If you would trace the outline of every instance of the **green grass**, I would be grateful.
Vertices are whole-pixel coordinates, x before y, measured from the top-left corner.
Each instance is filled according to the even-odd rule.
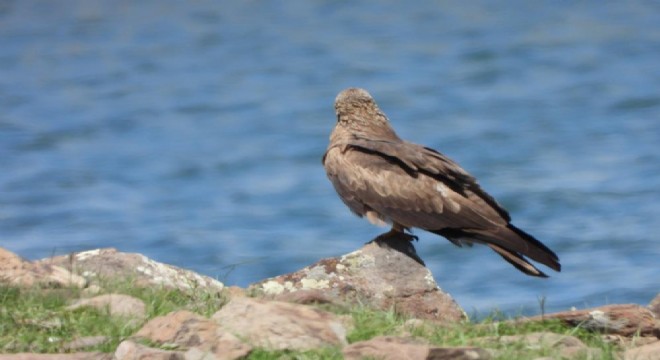
[[[90,308],[83,308],[73,311],[64,310],[70,299],[75,298],[76,290],[41,291],[2,287],[0,291],[0,352],[36,352],[41,353],[61,351],[65,343],[77,337],[97,335],[106,335],[112,340],[96,349],[103,351],[110,351],[119,344],[119,339],[129,336],[136,330],[135,326],[125,326],[126,320],[112,318],[107,313]]]
[[[32,352],[43,353],[68,352],[63,345],[76,338],[102,335],[109,339],[103,344],[84,349],[90,351],[113,352],[120,342],[132,335],[149,319],[177,310],[186,309],[208,317],[221,308],[226,302],[224,296],[200,290],[182,291],[156,287],[142,288],[132,286],[132,280],[104,285],[102,293],[122,293],[142,299],[147,307],[147,320],[140,322],[130,322],[125,319],[111,317],[108,312],[91,308],[81,308],[72,311],[64,309],[70,302],[83,296],[80,289],[22,289],[0,285],[0,353]],[[577,327],[568,327],[558,322],[533,322],[519,323],[503,321],[501,314],[494,314],[491,318],[478,322],[467,322],[445,326],[438,326],[427,323],[416,327],[406,325],[406,318],[391,311],[376,311],[363,307],[348,309],[337,307],[327,307],[323,309],[351,316],[354,325],[347,335],[348,342],[352,343],[383,335],[407,335],[425,339],[431,343],[442,346],[472,346],[480,344],[479,338],[524,334],[543,331],[575,336],[591,347],[601,350],[603,359],[614,359],[618,349],[612,345],[603,341],[600,336]],[[247,359],[342,359],[341,349],[333,347],[309,351],[271,351],[256,348]],[[496,349],[498,358],[530,359],[544,356],[557,357],[557,350],[552,348],[528,348],[522,342],[510,344],[489,344],[487,348]]]
[[[355,308],[350,315],[352,316],[354,324],[354,328],[347,336],[348,343],[352,343],[370,339],[377,336],[386,335],[393,335],[400,329],[403,324],[402,319],[393,312],[381,312],[375,311],[365,308]]]
[[[111,289],[103,292],[114,292],[129,295],[140,299],[145,302],[147,309],[147,317],[150,319],[157,316],[164,315],[173,311],[186,309],[204,316],[209,317],[216,312],[227,302],[227,298],[223,295],[208,291],[204,289],[192,289],[185,291],[155,286],[146,288],[133,286],[131,281],[124,281],[104,285],[104,289]]]
[[[146,321],[134,321],[110,316],[108,311],[85,307],[74,310],[66,310],[71,301],[83,297],[80,289],[23,289],[0,285],[0,353],[32,352],[43,353],[66,352],[64,344],[77,338],[88,336],[105,336],[109,339],[103,344],[86,349],[107,352],[113,352],[121,341],[135,333]],[[177,310],[186,309],[209,317],[227,301],[223,297],[204,291],[182,291],[156,287],[142,288],[131,286],[131,281],[104,284],[102,293],[121,293],[133,296],[145,301],[147,317],[149,319]]]
[[[574,336],[581,340],[589,347],[600,349],[602,353],[600,359],[614,359],[616,349],[610,344],[604,342],[600,336],[581,329],[568,327],[557,321],[531,322],[526,323],[504,322],[491,322],[487,320],[479,323],[468,323],[430,329],[420,329],[416,335],[427,338],[434,344],[446,346],[480,346],[497,350],[497,358],[506,359],[518,359],[535,358],[548,356],[554,358],[559,356],[558,349],[551,347],[530,348],[522,341],[507,344],[482,340],[483,338],[496,339],[503,336],[528,334],[538,332],[550,332],[566,336]]]

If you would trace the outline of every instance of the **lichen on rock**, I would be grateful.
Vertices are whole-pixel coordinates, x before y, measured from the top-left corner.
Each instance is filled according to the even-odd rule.
[[[268,279],[251,285],[249,291],[257,296],[272,299],[289,301],[293,299],[297,301],[302,297],[291,296],[297,292],[314,293],[316,298],[337,304],[353,305],[357,304],[369,306],[376,309],[388,310],[393,308],[397,311],[414,317],[441,322],[455,322],[466,318],[465,313],[449,295],[441,291],[429,270],[418,261],[406,254],[382,243],[370,242],[360,249],[336,258],[323,259],[298,271]]]
[[[66,268],[74,274],[79,274],[92,284],[100,279],[119,279],[124,278],[133,280],[137,286],[151,286],[155,285],[184,290],[201,288],[219,292],[225,287],[221,282],[207,276],[201,275],[191,271],[155,261],[141,254],[120,252],[113,248],[102,248],[43,259],[34,263],[41,264],[51,264]]]

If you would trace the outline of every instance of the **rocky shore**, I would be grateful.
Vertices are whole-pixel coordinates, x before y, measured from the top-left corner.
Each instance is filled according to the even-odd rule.
[[[577,337],[545,330],[518,335],[485,336],[468,341],[465,346],[441,346],[416,335],[428,327],[448,327],[467,322],[466,314],[450,295],[441,290],[429,270],[408,254],[409,249],[394,249],[386,244],[370,243],[358,250],[337,258],[324,259],[301,270],[261,281],[246,288],[229,287],[214,279],[153,260],[139,254],[124,253],[113,249],[98,249],[32,261],[28,261],[0,247],[0,288],[36,289],[45,292],[60,289],[78,289],[78,297],[69,301],[67,311],[88,307],[99,308],[139,329],[121,341],[112,352],[88,351],[107,341],[103,335],[81,337],[64,342],[57,353],[16,352],[10,346],[0,347],[0,359],[239,359],[251,356],[256,351],[306,351],[325,348],[337,349],[345,359],[486,359],[503,357],[497,348],[505,344],[527,347],[547,347],[553,351],[543,359],[559,358],[600,359],[602,350],[590,347]],[[660,359],[660,293],[649,305],[623,304],[568,311],[483,325],[515,327],[530,323],[553,321],[591,333],[614,347],[616,357],[623,359]],[[149,317],[144,301],[128,294],[110,293],[104,288],[110,279],[127,279],[133,287],[159,287],[217,295],[218,310],[208,316],[185,309],[176,309],[163,315]],[[404,325],[388,335],[350,342],[346,335],[356,326],[352,318],[332,309],[348,309],[357,307],[393,313],[406,319]]]

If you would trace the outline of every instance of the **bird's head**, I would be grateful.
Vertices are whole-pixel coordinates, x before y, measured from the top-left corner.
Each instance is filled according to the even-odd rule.
[[[372,96],[366,90],[359,88],[349,88],[340,92],[335,99],[335,108],[337,116],[337,127],[341,127],[357,135],[372,135],[387,138],[398,139],[386,116],[379,108]]]

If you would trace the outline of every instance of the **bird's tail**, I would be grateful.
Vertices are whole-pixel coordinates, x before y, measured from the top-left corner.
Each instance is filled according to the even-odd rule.
[[[528,275],[540,277],[549,277],[524,258],[521,254],[514,252],[509,251],[498,246],[494,244],[487,244],[490,248],[496,252],[505,260],[522,272]]]
[[[533,276],[546,277],[548,276],[538,269],[525,258],[527,257],[544,265],[556,271],[561,271],[561,267],[557,255],[542,243],[529,234],[519,229],[511,224],[493,229],[444,229],[433,232],[447,238],[454,243],[459,243],[463,240],[466,240],[484,244],[488,246],[519,270],[526,274]]]

